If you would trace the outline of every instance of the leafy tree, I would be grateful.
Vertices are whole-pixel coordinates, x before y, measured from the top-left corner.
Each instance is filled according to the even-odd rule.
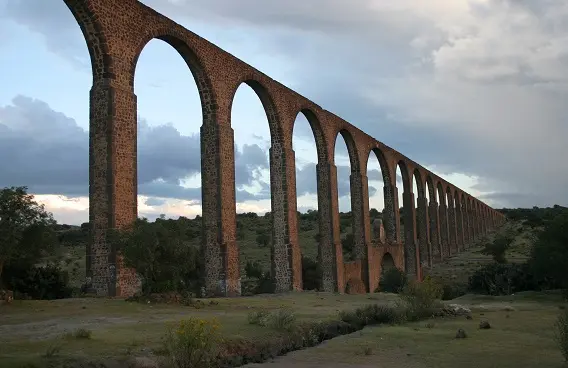
[[[353,260],[353,259],[354,238],[353,233],[349,233],[341,240],[344,259],[344,261],[348,261]]]
[[[555,217],[545,228],[539,235],[536,243],[532,251],[531,259],[531,263],[537,277],[542,278],[551,279],[555,281],[564,289],[568,289],[568,274],[566,271],[568,268],[568,212]]]
[[[122,252],[127,266],[135,268],[138,273],[143,276],[143,293],[148,294],[154,292],[177,291],[197,291],[201,276],[201,264],[198,249],[188,244],[181,233],[176,230],[168,220],[162,220],[151,223],[144,219],[138,219],[131,230],[123,231],[116,231],[111,233],[110,241],[118,245]]]
[[[258,229],[257,232],[256,242],[261,246],[265,247],[269,245],[271,238],[266,229]]]
[[[263,277],[264,273],[264,272],[261,265],[258,260],[253,262],[249,261],[246,264],[245,269],[245,273],[247,277],[252,278],[257,278],[259,279]]]
[[[33,195],[27,193],[27,187],[12,187],[0,189],[0,281],[4,265],[14,263],[25,264],[30,266],[38,260],[44,252],[49,251],[57,243],[57,238],[53,229],[56,223],[51,214],[45,210],[44,206],[34,201]]]
[[[515,237],[510,234],[501,234],[496,237],[492,243],[487,243],[481,253],[487,255],[491,255],[496,263],[502,264],[507,262],[505,256],[505,252],[510,246]]]

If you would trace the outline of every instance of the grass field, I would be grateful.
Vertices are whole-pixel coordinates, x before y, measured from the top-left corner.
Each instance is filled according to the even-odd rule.
[[[275,333],[270,329],[249,324],[246,316],[253,310],[288,308],[294,312],[301,322],[336,318],[340,310],[351,310],[367,304],[390,303],[399,298],[393,294],[341,295],[327,293],[305,292],[279,295],[259,295],[251,297],[203,300],[203,307],[199,309],[189,306],[133,303],[103,298],[81,298],[51,301],[16,301],[10,306],[0,306],[0,368],[17,367],[30,363],[40,367],[50,362],[95,360],[109,363],[119,357],[152,357],[154,351],[161,348],[161,337],[175,321],[192,316],[208,319],[215,318],[220,322],[222,334],[226,337],[248,337],[261,339]],[[314,348],[298,351],[257,366],[309,368],[375,367],[396,368],[429,367],[492,368],[565,367],[561,354],[553,338],[553,324],[561,309],[568,307],[559,293],[538,293],[527,292],[505,297],[494,297],[466,295],[445,303],[457,303],[472,309],[472,317],[439,318],[396,326],[368,327],[359,332],[330,340]],[[490,257],[480,254],[481,246],[457,255],[435,266],[429,273],[450,282],[463,283],[476,268],[491,261]],[[517,236],[506,257],[512,262],[525,261],[535,236],[530,229],[511,222],[499,231],[513,231]],[[67,268],[80,274],[84,249],[75,247],[62,250],[61,259]],[[270,250],[249,244],[240,250],[248,257],[258,259]],[[91,339],[64,338],[66,334],[82,327],[92,332]],[[478,327],[481,318],[490,321],[491,329],[481,331]],[[465,339],[454,339],[458,328],[463,328],[469,336]],[[314,235],[306,235],[304,241],[312,240]]]

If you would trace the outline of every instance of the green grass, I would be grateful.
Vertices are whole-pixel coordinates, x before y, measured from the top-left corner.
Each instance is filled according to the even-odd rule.
[[[99,358],[123,356],[127,353],[146,355],[149,350],[161,348],[161,338],[169,325],[184,318],[191,316],[207,319],[216,318],[220,322],[222,334],[226,337],[250,337],[261,338],[274,332],[269,329],[249,324],[247,317],[250,311],[262,309],[275,310],[284,307],[293,310],[299,321],[323,320],[336,317],[339,311],[345,309],[353,309],[367,304],[381,302],[387,303],[396,297],[392,295],[338,295],[327,293],[306,292],[280,295],[268,295],[251,297],[215,299],[218,305],[210,305],[204,300],[206,306],[201,309],[174,305],[129,303],[122,300],[99,298],[70,299],[50,301],[16,301],[10,306],[0,307],[0,367],[13,367],[22,362],[43,362],[46,358],[42,356],[52,347],[60,343],[62,348],[57,355],[64,358]],[[63,339],[67,334],[78,328],[85,328],[93,332],[90,339]]]
[[[299,367],[308,366],[334,367],[334,364],[367,367],[378,366],[386,368],[426,367],[447,368],[528,368],[539,367],[556,368],[565,367],[562,356],[553,339],[552,327],[563,303],[560,294],[521,293],[511,297],[488,297],[466,296],[453,301],[472,308],[472,320],[468,320],[464,317],[448,318],[440,318],[397,326],[379,326],[366,328],[360,332],[337,338],[315,348],[300,352],[292,356],[279,358],[275,367],[295,366]],[[491,329],[481,331],[478,327],[481,318],[490,321]],[[458,328],[464,329],[469,336],[465,339],[454,339]]]

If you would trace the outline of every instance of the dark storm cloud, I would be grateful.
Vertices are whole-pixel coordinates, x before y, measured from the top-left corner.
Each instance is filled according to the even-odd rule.
[[[18,95],[13,100],[11,105],[0,107],[0,187],[25,185],[29,187],[31,192],[39,194],[61,194],[71,196],[88,196],[88,133],[76,124],[74,120],[61,113],[53,111],[45,102]],[[150,126],[141,118],[138,125],[139,194],[156,197],[199,200],[201,196],[201,188],[186,188],[181,186],[181,179],[200,174],[200,141],[198,135],[183,136],[171,125]],[[266,152],[256,145],[244,145],[242,151],[235,151],[237,185],[252,184],[259,180],[259,171],[268,168]],[[238,195],[242,200],[260,198],[269,198],[265,183],[260,182],[264,189],[258,194],[249,193],[239,188]]]
[[[548,0],[492,0],[458,10],[445,1],[417,2],[403,0],[394,3],[363,1],[355,5],[337,0],[297,2],[212,0],[207,2],[155,0],[146,0],[147,4],[191,28],[190,18],[208,21],[210,25],[243,27],[258,43],[263,53],[286,61],[298,74],[294,79],[294,89],[420,163],[435,167],[442,175],[458,172],[479,178],[475,189],[492,192],[484,197],[509,206],[531,204],[540,205],[567,204],[568,170],[566,155],[568,79],[566,38],[568,34],[568,13],[563,2]],[[57,6],[47,7],[44,0],[11,0],[4,14],[11,19],[45,35],[49,48],[73,60],[85,49],[73,18],[61,1]],[[161,171],[175,182],[179,164]],[[298,176],[298,191],[314,193],[315,183],[308,190]],[[67,187],[86,174],[86,168],[74,173]],[[296,134],[313,139],[306,123]],[[256,66],[256,55],[235,55]],[[18,147],[24,142],[12,135],[11,147]],[[247,176],[236,176],[240,185],[249,183]],[[230,44],[218,43],[221,48],[232,48]],[[62,35],[75,38],[68,43]],[[77,148],[67,143],[69,152]],[[238,170],[249,170],[245,163]],[[338,187],[345,192],[345,182]],[[203,34],[207,39],[215,36]]]

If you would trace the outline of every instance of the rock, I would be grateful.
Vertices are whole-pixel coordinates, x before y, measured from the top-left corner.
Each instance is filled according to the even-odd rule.
[[[466,315],[466,319],[471,320],[474,318],[470,315]]]
[[[455,315],[467,315],[471,313],[471,310],[468,308],[464,306],[457,304],[449,304],[446,308],[453,310]]]
[[[466,330],[464,330],[460,328],[459,330],[458,328],[455,338],[458,339],[462,339],[467,337],[467,335],[465,331]]]
[[[486,320],[482,320],[481,322],[480,320],[479,328],[482,329],[489,329],[491,328],[490,323]]]

